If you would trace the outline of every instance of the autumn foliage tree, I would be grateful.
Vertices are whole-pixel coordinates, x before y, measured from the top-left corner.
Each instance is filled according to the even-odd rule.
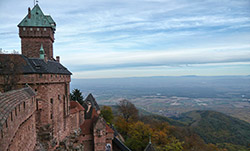
[[[149,136],[151,135],[152,131],[152,130],[149,125],[142,123],[144,122],[139,121],[134,123],[133,123],[129,125],[128,138],[126,141],[126,146],[127,144],[130,148],[131,149],[136,151],[140,151],[144,150],[147,145],[149,141]]]
[[[115,117],[115,126],[118,131],[125,139],[125,143],[131,150],[136,151],[143,151],[149,142],[149,136],[151,136],[151,140],[153,145],[156,150],[161,151],[227,151],[224,149],[220,148],[216,145],[212,144],[206,144],[203,139],[192,131],[183,127],[172,126],[167,122],[152,118],[152,116],[148,118],[145,116],[138,118],[138,111],[132,103],[127,100],[121,100],[118,105],[118,116]]]
[[[121,100],[118,104],[118,110],[121,116],[128,122],[129,120],[136,121],[138,118],[138,111],[135,106],[134,104],[129,101],[125,99]]]
[[[21,57],[16,57],[13,55],[8,56],[10,57],[2,56],[0,58],[0,79],[2,76],[2,82],[3,88],[2,88],[4,92],[11,91],[9,90],[17,89],[18,87],[18,83],[20,80],[20,73],[22,73],[21,66],[23,64],[24,64],[22,59],[19,58]]]
[[[113,120],[114,117],[112,112],[112,108],[108,106],[103,106],[101,109],[101,114],[108,124],[111,124]]]
[[[120,116],[117,116],[116,119],[115,125],[118,130],[123,136],[125,138],[125,142],[127,146],[131,149],[135,151],[143,151],[149,142],[149,136],[152,136],[152,142],[155,146],[156,148],[160,150],[173,151],[179,151],[182,149],[182,145],[183,143],[181,142],[173,136],[171,136],[170,137],[168,128],[170,127],[168,123],[164,122],[153,122],[149,124],[146,124],[138,119],[138,111],[134,105],[135,104],[133,104],[127,100],[123,100],[119,102],[118,107],[118,111]]]

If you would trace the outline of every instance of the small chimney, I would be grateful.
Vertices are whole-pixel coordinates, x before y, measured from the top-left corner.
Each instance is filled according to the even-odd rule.
[[[59,64],[60,62],[60,56],[56,56],[56,60]]]
[[[28,11],[28,17],[30,20],[31,16],[31,10],[29,6]]]

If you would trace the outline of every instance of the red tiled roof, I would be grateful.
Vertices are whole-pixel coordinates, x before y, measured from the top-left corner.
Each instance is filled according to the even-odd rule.
[[[93,128],[95,123],[97,122],[98,118],[100,118],[95,108],[92,108],[92,114],[90,119],[85,119],[84,123],[80,126],[82,133],[82,134],[86,135],[87,134],[92,134],[93,132]],[[114,132],[105,122],[106,127],[106,131],[109,133],[114,133]]]
[[[92,133],[93,128],[92,130],[93,126],[93,122],[92,119],[86,119],[82,125],[80,126],[82,133],[82,134],[86,135],[87,134],[92,134],[93,132]]]
[[[99,115],[97,113],[95,108],[93,108],[91,117],[93,120],[94,117],[98,117]]]
[[[80,111],[84,111],[85,109],[76,101],[70,101],[70,114],[72,114]]]
[[[114,133],[114,130],[111,128],[106,124],[106,131],[109,133]]]
[[[2,126],[7,118],[8,118],[9,114],[15,109],[15,107],[22,103],[24,101],[31,98],[32,97],[36,95],[36,93],[29,87],[25,87],[27,88],[24,88],[7,92],[5,93],[0,93],[0,129],[2,129]]]
[[[80,126],[81,130],[84,135],[88,134],[92,134],[93,132],[92,133],[94,123],[97,121],[98,117],[98,115],[95,109],[93,107],[93,111],[90,119],[85,119],[84,123]]]

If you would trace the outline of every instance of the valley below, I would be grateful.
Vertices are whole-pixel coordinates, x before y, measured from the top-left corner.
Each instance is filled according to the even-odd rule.
[[[72,82],[71,89],[78,88],[82,91],[83,95],[86,95],[91,92],[96,98],[98,103],[104,105],[116,105],[120,100],[125,99],[130,101],[143,111],[174,118],[179,116],[183,113],[195,110],[211,110],[220,112],[240,119],[250,123],[250,76],[225,76],[211,77],[189,76],[185,76],[181,77],[159,77],[137,78],[128,78],[106,79],[73,79]]]

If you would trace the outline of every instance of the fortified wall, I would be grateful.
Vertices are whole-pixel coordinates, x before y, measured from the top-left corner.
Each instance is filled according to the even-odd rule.
[[[13,150],[13,151],[19,148],[19,150],[31,150],[35,147],[36,141],[36,131],[35,114],[34,116],[35,108],[35,92],[29,87],[21,89],[7,92],[8,93],[0,94],[0,127],[1,131],[0,148],[2,150]]]

